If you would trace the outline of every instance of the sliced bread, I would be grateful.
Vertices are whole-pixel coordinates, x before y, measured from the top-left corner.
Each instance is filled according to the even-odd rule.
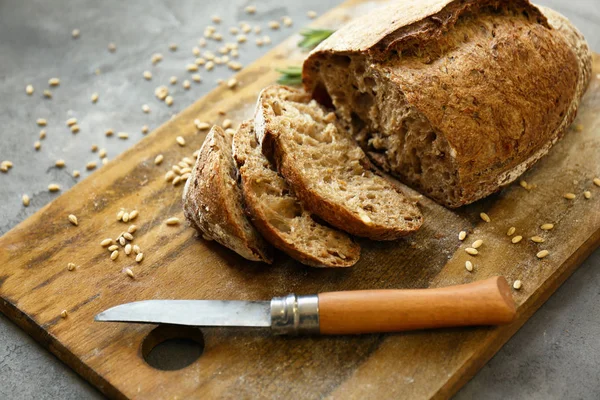
[[[272,248],[252,225],[244,213],[242,193],[236,179],[237,173],[231,150],[232,139],[231,135],[226,133],[218,126],[214,126],[205,139],[190,177],[187,181],[183,193],[183,207],[185,216],[189,223],[203,234],[204,238],[213,240],[234,251],[246,259],[254,261],[272,262]]]
[[[315,267],[349,267],[358,261],[360,254],[360,246],[344,233],[316,222],[300,202],[285,180],[276,171],[262,153],[253,131],[252,122],[244,122],[234,136],[233,143],[233,153],[240,172],[244,200],[253,223],[263,236],[276,247],[303,263]]]
[[[305,92],[283,86],[272,85],[264,89],[259,96],[254,123],[255,133],[265,155],[273,160],[279,171],[288,182],[304,205],[312,212],[332,225],[354,235],[377,240],[393,240],[418,230],[422,222],[422,216],[416,205],[400,193],[386,179],[374,172],[368,159],[363,151],[337,121],[336,116],[310,98]]]

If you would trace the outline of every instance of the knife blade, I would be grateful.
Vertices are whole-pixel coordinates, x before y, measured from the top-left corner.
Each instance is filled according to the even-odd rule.
[[[516,309],[509,286],[505,279],[499,276],[467,284],[429,289],[394,289],[333,292],[299,296],[294,294],[274,298],[270,301],[190,300],[148,300],[122,304],[106,310],[96,316],[95,320],[101,322],[162,323],[203,327],[270,327],[273,332],[279,334],[352,334],[403,331],[409,330],[476,325],[496,325],[510,323],[516,315]]]
[[[103,322],[128,322],[158,324],[158,323],[193,326],[259,327],[271,327],[270,303],[266,301],[233,301],[211,300],[145,300],[119,305],[106,310],[96,315],[95,320]]]

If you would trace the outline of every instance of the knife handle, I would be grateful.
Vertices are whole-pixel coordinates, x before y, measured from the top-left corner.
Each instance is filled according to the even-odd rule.
[[[318,295],[319,319],[319,329],[321,334],[352,334],[402,331],[435,328],[477,325],[494,325],[510,323],[515,318],[516,310],[510,287],[504,277],[497,276],[488,279],[467,284],[433,289],[367,290],[322,293]]]

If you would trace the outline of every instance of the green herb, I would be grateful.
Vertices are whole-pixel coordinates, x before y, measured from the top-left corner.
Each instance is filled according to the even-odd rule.
[[[302,68],[297,66],[290,66],[283,69],[276,69],[281,75],[277,81],[277,83],[285,85],[293,86],[297,86],[302,84]]]
[[[298,43],[298,47],[305,49],[311,49],[315,47],[324,40],[334,33],[334,30],[305,28],[299,33],[304,38]]]
[[[305,28],[300,33],[303,38],[298,44],[298,47],[309,50],[315,47],[324,40],[328,38],[335,30]],[[290,66],[283,69],[276,69],[281,75],[276,83],[292,86],[298,86],[302,84],[302,68],[298,66]]]

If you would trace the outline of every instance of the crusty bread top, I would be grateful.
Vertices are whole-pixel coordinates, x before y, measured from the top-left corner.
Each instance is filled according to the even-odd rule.
[[[390,73],[391,80],[401,88],[409,102],[424,115],[436,131],[444,134],[459,168],[460,181],[477,180],[476,176],[485,175],[489,169],[495,173],[509,169],[547,143],[563,120],[571,104],[575,100],[579,72],[576,55],[559,33],[537,23],[533,23],[520,15],[508,17],[487,14],[477,16],[472,22],[464,21],[447,34],[443,43],[434,43],[419,48],[423,53],[403,55],[400,61],[386,61],[382,64],[383,70]],[[440,50],[443,55],[438,58]]]
[[[437,35],[435,29],[439,30],[440,25],[452,25],[457,16],[472,9],[489,5],[498,6],[502,1],[496,0],[395,0],[351,21],[340,28],[313,50],[312,54],[323,52],[364,52],[377,48],[384,51],[390,46],[396,44],[399,40],[416,38],[423,39],[427,36]],[[545,18],[536,7],[527,0],[504,1],[520,7],[534,15],[545,25]]]
[[[204,238],[214,240],[231,249],[245,258],[254,261],[272,262],[272,249],[250,223],[244,213],[242,194],[236,180],[236,170],[231,148],[232,137],[217,126],[214,126],[207,136],[201,148],[195,165],[183,191],[183,206],[184,214],[192,226],[202,232]]]

